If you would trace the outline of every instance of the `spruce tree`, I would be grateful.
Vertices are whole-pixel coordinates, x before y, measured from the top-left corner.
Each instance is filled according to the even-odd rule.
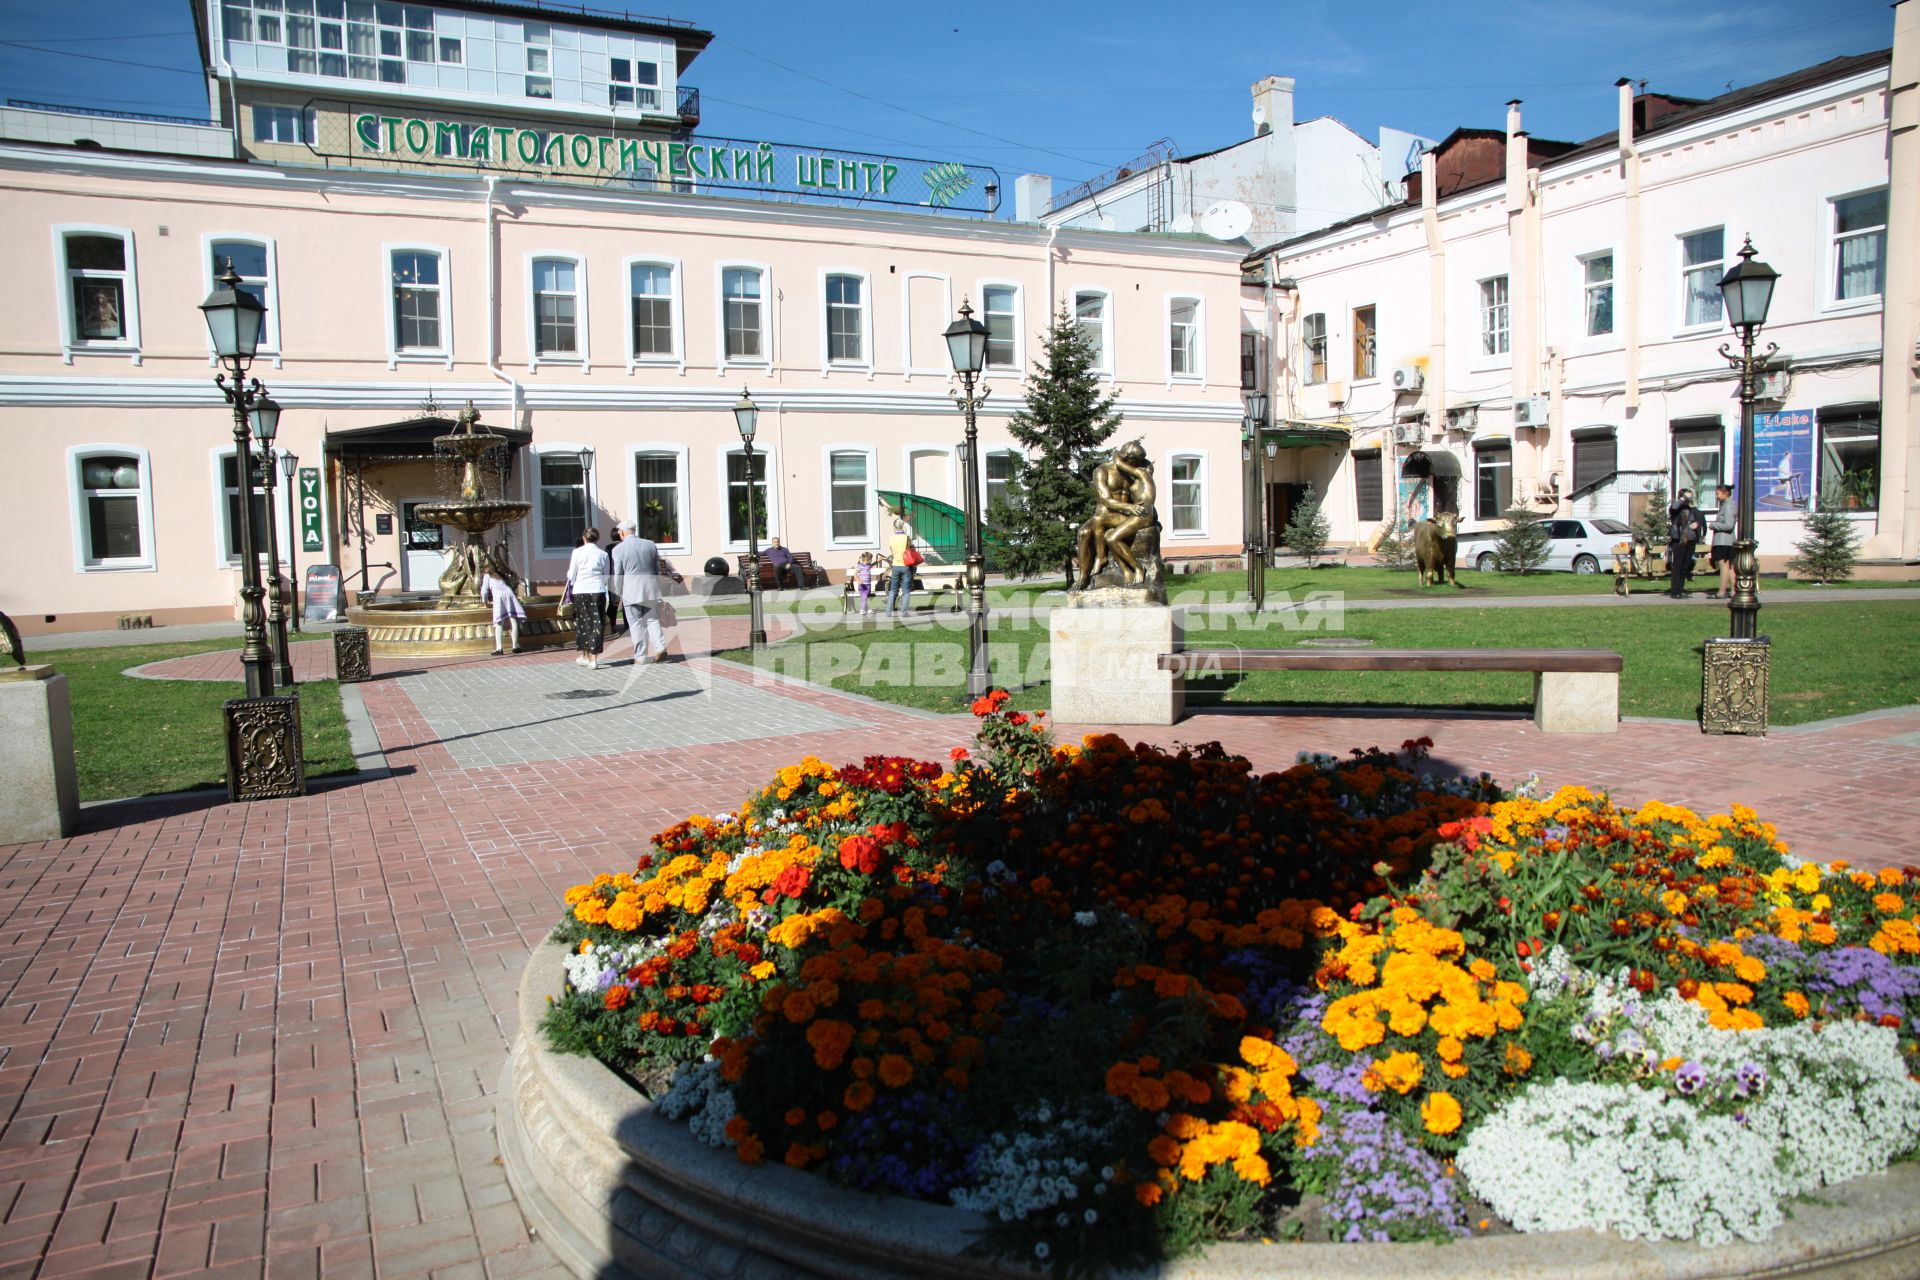
[[[1322,509],[1321,501],[1314,487],[1309,483],[1302,501],[1294,510],[1282,536],[1282,542],[1289,550],[1305,559],[1309,568],[1315,567],[1315,562],[1325,551],[1330,534],[1330,522]]]
[[[1802,518],[1807,537],[1794,544],[1799,554],[1788,562],[1788,570],[1822,583],[1843,581],[1851,577],[1856,560],[1859,536],[1852,523],[1841,510],[1840,493],[1830,486],[1822,495],[1820,502]]]
[[[988,516],[1000,536],[1000,558],[1008,572],[1021,576],[1064,570],[1070,585],[1077,530],[1093,513],[1096,501],[1091,478],[1102,449],[1123,420],[1112,395],[1104,395],[1094,369],[1098,359],[1092,343],[1063,307],[1044,335],[1041,367],[1026,385],[1026,404],[1009,422],[1009,432],[1026,452],[1016,458],[1005,501],[994,502]]]
[[[1641,516],[1637,532],[1650,547],[1663,548],[1667,543],[1669,526],[1669,495],[1664,481],[1656,481],[1653,488],[1648,493],[1649,501]]]
[[[1373,549],[1372,556],[1377,566],[1393,570],[1405,570],[1414,567],[1415,557],[1411,531],[1397,514],[1392,524]]]
[[[1550,531],[1542,515],[1525,506],[1515,506],[1507,512],[1508,523],[1498,536],[1492,552],[1496,568],[1504,572],[1525,573],[1538,569],[1544,564],[1551,550]]]

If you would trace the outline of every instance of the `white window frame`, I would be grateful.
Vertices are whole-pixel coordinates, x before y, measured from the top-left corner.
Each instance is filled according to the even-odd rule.
[[[135,234],[130,228],[93,224],[64,223],[52,227],[57,310],[63,364],[72,364],[75,354],[99,354],[130,357],[134,366],[143,364],[138,291],[138,275]],[[72,275],[67,265],[66,237],[70,235],[93,235],[118,237],[123,244],[126,265],[121,273],[124,337],[118,340],[88,341],[77,339],[72,304]]]
[[[251,122],[248,145],[313,146],[317,144],[317,114],[308,108],[292,104],[255,102],[250,108]],[[296,118],[299,137],[292,141],[274,137],[260,138],[261,111],[272,113],[266,119],[277,121],[285,118],[279,113],[292,112]]]
[[[535,524],[530,536],[537,556],[544,559],[569,559],[577,542],[556,548],[545,542],[545,486],[542,481],[540,457],[548,453],[577,454],[584,450],[593,454],[594,462],[583,478],[582,488],[585,493],[585,525],[592,528],[598,510],[596,478],[599,474],[601,459],[597,448],[575,442],[549,442],[543,445],[529,447],[531,462],[528,478],[534,507],[531,517]]]
[[[449,370],[453,368],[454,333],[451,292],[452,276],[450,250],[445,246],[411,242],[382,243],[379,262],[380,286],[385,299],[387,364],[391,372],[401,363],[439,363]],[[398,345],[397,316],[391,258],[396,252],[429,253],[439,255],[441,349],[401,350]]]
[[[956,316],[951,278],[945,273],[921,270],[910,270],[903,273],[901,288],[902,314],[901,329],[904,377],[908,381],[915,375],[925,375],[949,379],[953,374],[943,335],[939,345],[942,362],[930,366],[914,364],[914,337],[912,325],[912,282],[917,279],[939,280],[942,290],[941,315],[949,317]],[[942,324],[940,332],[944,335],[945,325],[952,322],[948,320]]]
[[[583,372],[590,372],[588,288],[588,271],[584,254],[556,250],[530,253],[525,256],[527,372],[534,373],[542,365],[576,366]],[[538,348],[538,313],[537,268],[542,261],[563,262],[571,265],[575,273],[575,328],[576,350],[568,353],[541,353]]]
[[[1205,302],[1200,296],[1188,293],[1170,293],[1165,296],[1163,305],[1166,385],[1170,388],[1176,384],[1204,385],[1206,364],[1205,321]],[[1174,370],[1172,346],[1173,314],[1175,303],[1191,302],[1194,308],[1193,331],[1190,356],[1191,370],[1184,373]]]
[[[718,445],[719,465],[718,477],[720,522],[719,536],[725,540],[722,545],[730,552],[745,552],[748,544],[744,539],[736,541],[730,539],[729,505],[731,497],[728,461],[731,456],[745,454],[745,449],[736,438],[735,443]],[[765,459],[766,521],[766,539],[784,535],[780,520],[779,482],[780,474],[777,463],[777,451],[755,445],[754,454]],[[767,544],[763,541],[760,546],[763,553]]]
[[[622,260],[622,278],[624,282],[625,310],[623,320],[626,336],[627,370],[630,375],[639,367],[671,367],[684,377],[686,370],[685,307],[682,265],[680,259],[657,255],[634,255]],[[632,280],[633,269],[639,266],[665,267],[670,273],[672,314],[671,329],[672,354],[668,355],[638,353],[635,346],[632,316],[633,287]]]
[[[990,507],[991,485],[992,481],[988,474],[987,461],[997,455],[1012,457],[1016,459],[1016,470],[1022,451],[1011,444],[982,448],[980,474],[981,478],[980,509],[983,523],[987,518],[987,513]],[[1014,481],[1010,478],[1003,483],[1010,484]]]
[[[1026,369],[1025,346],[1024,288],[1019,282],[1002,279],[985,279],[978,282],[982,323],[987,323],[986,291],[990,288],[1002,288],[1011,290],[1013,295],[1013,340],[1014,359],[1011,365],[995,365],[989,362],[983,364],[982,377],[1010,377],[1018,380],[1024,378]]]
[[[877,516],[877,451],[872,445],[856,443],[825,444],[822,448],[822,485],[824,525],[824,545],[834,548],[863,549],[879,549],[879,534]],[[835,486],[832,471],[832,457],[839,453],[858,454],[864,458],[866,467],[865,500],[862,510],[866,530],[861,536],[841,538],[833,534],[833,491]]]
[[[219,233],[210,232],[202,235],[201,258],[205,289],[210,294],[217,286],[217,278],[213,271],[213,245],[222,242],[236,242],[247,243],[263,249],[266,260],[266,295],[263,300],[267,308],[257,351],[257,355],[270,357],[274,368],[283,368],[283,347],[279,322],[277,248],[275,238],[247,232]],[[208,361],[210,368],[218,365],[210,332],[207,337]]]
[[[1299,371],[1301,384],[1306,386],[1325,385],[1331,378],[1331,333],[1327,321],[1327,312],[1323,310],[1303,314],[1301,318],[1300,337],[1301,366]],[[1322,348],[1318,371],[1316,376],[1313,345],[1316,337]],[[1310,334],[1307,321],[1319,317],[1320,324],[1317,336]]]
[[[1084,295],[1096,295],[1102,298],[1101,321],[1101,357],[1091,371],[1098,376],[1109,381],[1115,378],[1114,328],[1114,294],[1111,290],[1098,286],[1075,286],[1071,294],[1073,319],[1078,323],[1080,298]]]
[[[1574,263],[1572,331],[1574,345],[1589,349],[1619,345],[1621,340],[1620,285],[1620,256],[1615,246],[1601,246],[1575,256]],[[1590,287],[1587,279],[1588,263],[1603,257],[1612,260],[1612,272],[1608,285],[1611,295],[1612,328],[1605,333],[1590,334],[1587,327],[1588,310],[1587,299]]]
[[[1730,220],[1723,220],[1717,223],[1706,223],[1676,232],[1673,237],[1673,281],[1681,286],[1675,293],[1674,336],[1707,335],[1730,331],[1723,300],[1720,317],[1716,321],[1690,324],[1687,320],[1687,277],[1690,271],[1703,269],[1696,267],[1690,268],[1686,262],[1685,242],[1688,237],[1717,230],[1722,234],[1722,255],[1714,269],[1716,292],[1719,279],[1723,277],[1733,256],[1730,244]]]
[[[1208,454],[1197,450],[1183,450],[1168,455],[1166,478],[1167,502],[1166,536],[1170,539],[1204,539],[1210,536],[1208,515],[1209,497]],[[1173,502],[1174,469],[1176,462],[1183,459],[1195,459],[1198,464],[1195,482],[1199,487],[1199,527],[1193,530],[1176,531],[1173,524]]]
[[[157,557],[153,534],[151,461],[147,449],[135,446],[100,443],[70,446],[66,451],[68,484],[72,522],[75,572],[83,573],[120,572],[151,572],[157,570]],[[82,478],[84,465],[89,460],[103,456],[135,458],[142,480],[138,488],[127,492],[135,495],[142,554],[137,557],[110,558],[91,555],[87,490]]]
[[[1373,311],[1373,326],[1370,332],[1372,343],[1372,371],[1364,375],[1360,372],[1357,361],[1353,362],[1350,372],[1350,381],[1354,384],[1364,385],[1378,382],[1381,377],[1381,364],[1378,341],[1380,304],[1375,300],[1367,303],[1350,305],[1347,309],[1350,327],[1345,346],[1352,361],[1355,354],[1358,312],[1364,309]]]
[[[1475,323],[1472,368],[1511,366],[1512,357],[1512,290],[1510,273],[1502,271],[1476,280]],[[1505,300],[1499,304],[1504,310],[1504,323],[1499,330],[1502,335],[1503,349],[1490,352],[1486,349],[1489,333],[1489,319],[1493,305],[1489,300],[1489,286],[1496,281],[1502,282],[1505,290]]]
[[[1836,192],[1824,197],[1820,203],[1820,213],[1823,221],[1820,233],[1823,246],[1824,272],[1821,300],[1823,311],[1848,311],[1878,308],[1883,305],[1890,224],[1880,226],[1882,292],[1843,300],[1838,295],[1840,242],[1842,238],[1837,228],[1838,204],[1841,200],[1878,193],[1887,193],[1889,188],[1884,184]],[[1846,238],[1853,238],[1872,233],[1855,231]]]
[[[823,379],[834,370],[864,372],[871,378],[875,370],[873,343],[873,288],[870,273],[853,268],[829,267],[819,271],[821,370]],[[833,305],[828,298],[828,281],[836,275],[859,280],[862,300],[859,306],[859,333],[863,357],[858,360],[835,360],[831,358],[831,313]]]
[[[627,475],[626,491],[629,503],[638,504],[638,460],[641,455],[665,454],[675,457],[677,499],[680,517],[679,538],[675,541],[658,543],[661,553],[690,554],[692,542],[691,531],[692,523],[689,449],[685,444],[669,442],[643,442],[628,446],[626,471]],[[636,506],[627,517],[633,520],[637,528],[639,524],[639,513]],[[639,258],[640,263],[654,261]]]
[[[214,505],[214,528],[213,561],[216,568],[227,570],[239,570],[243,559],[237,549],[231,557],[225,555],[228,532],[226,526],[226,492],[223,473],[223,462],[237,453],[230,438],[226,443],[209,449],[210,479]],[[264,485],[260,487],[270,520],[277,526],[282,557],[286,557],[292,535],[292,528],[287,519],[284,499],[276,501],[282,481],[277,481],[272,495],[268,497]],[[256,529],[256,554],[264,558],[267,552],[264,529]],[[259,451],[256,441],[250,451],[257,455]],[[237,541],[238,529],[233,533]]]
[[[773,327],[771,317],[773,294],[772,269],[765,263],[745,260],[729,259],[715,263],[716,335],[716,372],[723,375],[731,368],[770,370],[774,363]],[[742,358],[729,356],[727,349],[727,301],[725,293],[725,273],[730,270],[753,270],[760,274],[760,334],[762,353],[759,357]]]
[[[933,499],[952,505],[963,503],[963,491],[956,445],[930,441],[902,445],[902,477],[898,490],[913,495],[914,461],[915,455],[936,454],[944,456],[946,463],[946,496]]]

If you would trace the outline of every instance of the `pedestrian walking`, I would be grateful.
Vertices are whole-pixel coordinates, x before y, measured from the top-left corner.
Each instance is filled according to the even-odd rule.
[[[1722,483],[1716,486],[1717,509],[1711,522],[1710,564],[1719,571],[1719,586],[1708,592],[1709,597],[1725,596],[1731,599],[1735,586],[1734,556],[1735,548],[1736,513],[1732,500],[1733,491],[1730,485]]]
[[[493,656],[502,656],[503,629],[511,628],[511,652],[521,653],[520,627],[527,616],[524,607],[511,587],[489,569],[482,574],[479,593],[482,604],[491,603],[492,609]]]
[[[874,559],[872,552],[862,552],[853,569],[855,587],[858,596],[860,617],[871,616],[871,596],[873,587]]]
[[[1693,504],[1693,492],[1683,487],[1669,506],[1668,550],[1669,596],[1678,600],[1691,594],[1685,589],[1691,572],[1696,538],[1696,514]]]
[[[598,669],[598,659],[603,647],[604,614],[609,567],[608,555],[599,547],[600,535],[598,528],[589,528],[570,558],[566,580],[566,595],[573,602],[578,664],[593,669]]]
[[[624,536],[615,546],[611,558],[612,588],[621,602],[633,645],[633,661],[636,666],[664,659],[667,647],[664,627],[668,624],[670,607],[664,598],[663,580],[682,581],[681,576],[660,556],[656,542],[638,535],[633,521],[623,521],[618,528]]]
[[[886,605],[886,617],[906,616],[910,609],[910,603],[913,569],[906,561],[908,552],[912,546],[912,540],[903,520],[896,519],[893,524],[893,531],[889,538],[888,555],[890,566]]]

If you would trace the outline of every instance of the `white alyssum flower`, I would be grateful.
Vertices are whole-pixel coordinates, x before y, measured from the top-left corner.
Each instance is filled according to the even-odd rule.
[[[708,1146],[719,1147],[729,1145],[725,1135],[725,1127],[735,1114],[735,1101],[729,1085],[721,1076],[718,1059],[708,1058],[696,1063],[685,1064],[677,1070],[666,1093],[654,1102],[655,1110],[663,1119],[671,1120],[686,1119],[693,1135]]]
[[[1075,1152],[1102,1149],[1112,1124],[1111,1100],[1101,1099],[1094,1105],[1108,1114],[1088,1116],[1061,1114],[1046,1102],[1021,1113],[1020,1120],[1034,1128],[995,1132],[980,1149],[975,1182],[951,1191],[951,1200],[956,1206],[1009,1222],[1049,1213],[1061,1214],[1061,1205],[1079,1198],[1080,1184],[1093,1168]]]

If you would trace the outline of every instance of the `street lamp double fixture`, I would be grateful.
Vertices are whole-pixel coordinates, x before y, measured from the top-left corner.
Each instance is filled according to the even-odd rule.
[[[249,413],[254,439],[260,447],[260,467],[266,492],[262,509],[267,527],[267,562],[269,579],[266,591],[266,621],[270,632],[275,678],[281,688],[290,689],[295,685],[288,643],[288,608],[283,593],[274,502],[276,483],[275,442],[281,406],[262,390]],[[289,537],[294,537],[290,526]]]
[[[1264,392],[1250,391],[1245,396],[1246,413],[1243,458],[1247,465],[1247,512],[1246,550],[1249,598],[1256,613],[1264,606],[1266,568],[1270,559],[1266,523],[1266,461],[1277,452],[1277,445],[1263,440],[1267,408],[1267,396]]]
[[[283,449],[279,455],[280,471],[286,487],[288,522],[290,543],[287,550],[288,578],[293,592],[288,608],[293,632],[301,632],[301,609],[296,559],[300,537],[299,524],[296,512],[296,481],[299,459],[292,451]]]
[[[756,651],[767,645],[759,583],[760,565],[757,526],[758,521],[755,490],[754,447],[758,409],[744,387],[740,400],[735,403],[732,410],[743,446],[746,482],[746,527],[748,548],[745,585],[749,598],[750,622],[749,648]]]
[[[265,635],[257,532],[254,527],[252,499],[256,472],[252,437],[258,437],[267,451],[267,525],[272,539],[272,444],[281,411],[258,381],[247,377],[263,332],[266,309],[260,299],[243,288],[230,259],[217,287],[201,305],[216,356],[224,369],[214,380],[233,411],[234,460],[239,498],[237,514],[242,576],[243,664],[247,697],[226,702],[225,717],[228,792],[235,801],[299,795],[306,791],[298,699],[274,696],[274,658]],[[278,618],[283,678],[291,685],[291,667],[285,660],[284,614]],[[273,563],[275,611],[281,608],[276,553]]]
[[[975,318],[968,301],[964,297],[957,320],[944,331],[951,362],[963,385],[952,395],[965,420],[962,454],[964,477],[965,580],[967,595],[969,661],[968,695],[976,699],[989,691],[989,678],[986,630],[985,574],[980,505],[981,498],[977,436],[977,410],[990,394],[987,388],[976,389],[976,380],[984,367],[989,329]]]

